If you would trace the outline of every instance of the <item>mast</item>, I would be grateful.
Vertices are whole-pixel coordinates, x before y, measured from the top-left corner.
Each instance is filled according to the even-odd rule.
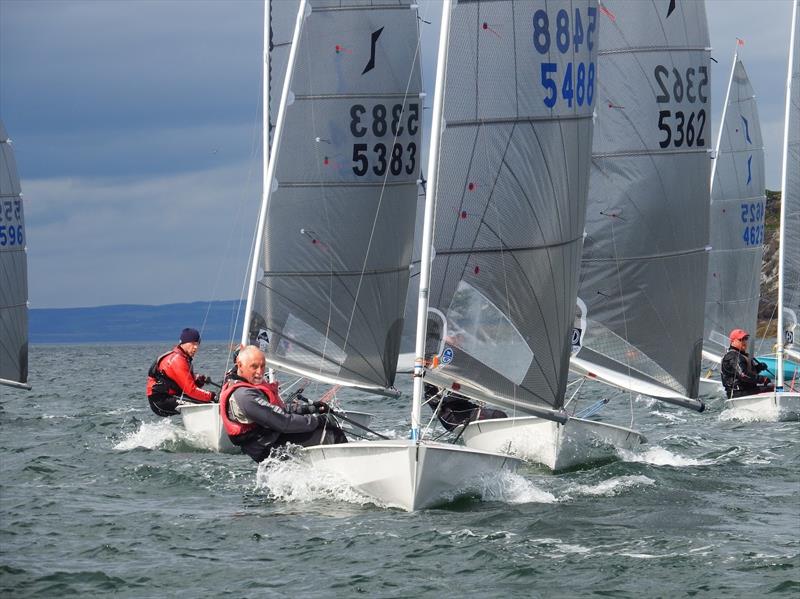
[[[410,439],[419,441],[420,429],[420,415],[422,403],[426,332],[430,279],[431,275],[431,253],[433,238],[440,143],[441,139],[445,74],[447,59],[451,9],[451,0],[443,0],[434,94],[434,101],[428,165],[428,178],[426,193],[421,256],[414,369],[413,378],[413,395]]]
[[[287,103],[292,73],[296,57],[302,23],[306,10],[307,0],[300,0],[278,111],[274,135],[274,143],[269,144],[269,75],[267,66],[269,59],[269,0],[266,0],[265,8],[264,46],[265,50],[263,82],[264,93],[263,106],[263,134],[264,160],[262,198],[253,250],[253,256],[242,333],[242,344],[247,344],[259,265],[259,249],[263,242],[264,226],[274,173],[278,148],[283,131]]]
[[[739,43],[737,38],[735,50],[725,97],[715,149],[714,161],[712,162],[710,178],[709,197],[713,190],[714,180],[720,151],[721,141],[725,125],[725,122],[732,84],[735,70],[738,58],[738,47]]]
[[[779,236],[779,243],[777,329],[776,368],[776,391],[783,391],[784,379],[783,365],[784,355],[784,335],[783,331],[784,321],[783,311],[784,301],[784,288],[783,284],[785,263],[784,248],[784,243],[786,219],[786,199],[785,194],[788,187],[788,153],[791,100],[791,94],[794,54],[798,4],[798,0],[794,1],[792,15],[792,25],[789,43],[789,54],[786,85],[785,102],[784,135],[782,166],[782,197]]]

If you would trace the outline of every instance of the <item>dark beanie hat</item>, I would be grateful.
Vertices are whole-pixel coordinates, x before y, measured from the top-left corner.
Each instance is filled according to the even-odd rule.
[[[196,329],[190,328],[184,328],[180,335],[180,343],[200,342],[200,333]]]

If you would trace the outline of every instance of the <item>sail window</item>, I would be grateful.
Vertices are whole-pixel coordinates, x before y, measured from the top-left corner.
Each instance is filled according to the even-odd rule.
[[[305,367],[310,370],[332,374],[338,374],[347,356],[345,352],[328,338],[304,321],[293,314],[289,314],[277,352],[281,356]],[[306,348],[318,348],[319,353]]]
[[[531,365],[534,354],[517,329],[501,310],[479,291],[469,284],[461,280],[447,310],[447,323],[448,335],[446,339],[446,345],[452,346],[465,352],[518,385],[522,383]]]

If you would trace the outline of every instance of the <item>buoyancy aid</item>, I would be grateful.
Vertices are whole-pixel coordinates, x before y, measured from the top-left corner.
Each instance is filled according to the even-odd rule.
[[[226,431],[229,437],[236,437],[250,432],[256,428],[258,424],[252,423],[243,423],[233,419],[230,414],[229,408],[229,399],[235,390],[245,387],[253,388],[262,392],[265,396],[270,404],[279,407],[285,411],[286,407],[279,395],[277,382],[270,383],[266,382],[256,385],[240,379],[237,379],[225,385],[221,392],[219,404],[221,418]]]
[[[178,384],[161,371],[160,366],[162,361],[176,351],[175,348],[157,357],[148,371],[147,388],[147,397],[158,396],[168,396],[179,395],[183,392]]]

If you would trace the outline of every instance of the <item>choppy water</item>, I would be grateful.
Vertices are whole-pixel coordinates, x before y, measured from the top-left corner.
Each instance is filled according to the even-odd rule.
[[[159,419],[148,409],[143,392],[146,369],[163,346],[123,345],[115,346],[33,346],[31,354],[31,393],[0,387],[0,591],[1,596],[234,597],[428,596],[567,597],[723,597],[800,597],[800,423],[741,422],[714,403],[701,415],[640,399],[632,402],[636,425],[651,443],[598,467],[554,475],[534,467],[487,482],[484,491],[438,508],[411,514],[377,506],[341,484],[290,460],[259,469],[248,457],[206,453],[174,422]],[[360,395],[346,405],[374,413],[373,428],[400,435],[408,428],[408,400],[369,400]],[[220,376],[228,353],[223,345],[203,344],[196,360],[198,371]],[[630,399],[620,394],[607,409],[605,419],[627,425]],[[611,393],[605,388],[594,388],[584,401]]]

